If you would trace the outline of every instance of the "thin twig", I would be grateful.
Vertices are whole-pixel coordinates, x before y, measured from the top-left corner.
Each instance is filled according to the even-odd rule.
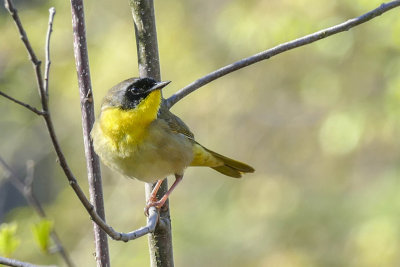
[[[26,262],[24,262],[13,259],[2,257],[0,257],[0,264],[3,264],[8,266],[17,267],[57,267],[54,265],[37,265]]]
[[[13,18],[14,21],[18,29],[20,36],[20,37],[24,44],[27,50],[30,57],[30,60],[35,64],[39,64],[40,66],[40,62],[37,58],[29,41],[27,37],[27,35],[23,27],[20,19],[18,15],[18,11],[14,8],[13,2],[10,0],[5,0],[5,7]]]
[[[40,116],[44,115],[44,112],[39,110],[34,107],[30,106],[30,105],[16,99],[8,95],[1,91],[0,90],[0,95],[20,105],[28,109],[36,114]]]
[[[49,16],[48,29],[46,37],[45,52],[45,59],[46,65],[45,63],[44,83],[44,90],[46,94],[47,98],[48,96],[48,88],[49,72],[51,63],[50,56],[50,39],[52,31],[53,26],[53,22],[56,11],[54,7],[51,7],[49,10]]]
[[[358,25],[366,22],[396,7],[400,6],[400,1],[398,0],[382,4],[377,8],[356,18],[351,19],[343,23],[337,25],[297,39],[279,45],[249,57],[228,65],[210,73],[203,77],[198,79],[180,90],[167,99],[166,102],[167,107],[170,108],[185,96],[205,85],[223,76],[235,71],[263,60],[265,60],[284,52],[298,47],[306,45],[327,37],[350,29]]]
[[[11,183],[16,187],[25,198],[30,206],[32,207],[41,218],[48,218],[41,204],[37,198],[34,194],[32,189],[32,185],[34,177],[34,162],[31,160],[27,162],[27,174],[25,180],[21,179],[17,174],[4,160],[0,155],[0,165],[6,174],[6,176]],[[57,249],[63,259],[68,267],[72,267],[74,266],[58,235],[54,229],[53,229],[50,235]]]
[[[63,153],[55,132],[47,101],[47,97],[44,93],[43,84],[41,81],[40,68],[34,68],[39,89],[43,111],[42,115],[44,119],[55,151],[58,158],[58,162],[75,193],[89,214],[93,221],[94,221],[113,239],[121,241],[127,241],[135,239],[147,233],[152,233],[156,227],[158,219],[158,213],[157,209],[150,208],[148,222],[144,228],[146,228],[148,232],[142,231],[143,227],[135,231],[128,233],[121,233],[114,230],[111,226],[107,225],[95,211],[94,207],[86,197],[83,191],[79,185],[69,166]],[[38,62],[32,49],[23,27],[17,14],[17,10],[14,8],[12,0],[5,0],[5,5],[13,18],[22,37],[21,38],[23,41],[27,50],[31,61],[35,64],[34,62]],[[159,227],[164,227],[161,220],[158,224]],[[37,113],[33,110],[31,111]]]
[[[42,103],[43,111],[47,113],[48,107],[47,98],[44,90],[42,77],[41,70],[41,61],[38,60],[30,43],[26,33],[23,27],[17,11],[14,6],[12,0],[5,0],[5,7],[8,11],[12,17],[16,25],[20,35],[20,37],[25,46],[28,53],[29,58],[33,65],[35,70],[37,84]]]

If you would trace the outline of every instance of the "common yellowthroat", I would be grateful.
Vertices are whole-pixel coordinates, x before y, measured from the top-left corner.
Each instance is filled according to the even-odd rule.
[[[105,165],[129,178],[134,178],[149,183],[158,181],[150,197],[147,208],[154,206],[158,209],[162,207],[170,194],[183,177],[184,171],[188,166],[203,166],[210,167],[221,173],[234,178],[240,178],[243,173],[255,172],[253,168],[248,165],[221,155],[206,148],[195,141],[193,134],[182,120],[170,112],[163,104],[161,89],[170,83],[169,81],[159,82],[151,78],[130,78],[118,84],[109,90],[103,100],[100,114],[94,125],[91,135],[93,140],[95,150]],[[157,201],[156,194],[164,178],[174,173],[176,179],[172,186],[162,198]]]

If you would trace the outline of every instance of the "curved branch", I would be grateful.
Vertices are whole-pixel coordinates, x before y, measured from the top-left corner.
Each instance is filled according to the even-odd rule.
[[[329,28],[321,30],[312,34],[284,43],[254,55],[221,68],[193,82],[180,90],[167,99],[166,102],[167,107],[170,108],[184,97],[203,86],[221,77],[245,67],[270,58],[281,53],[306,45],[327,37],[350,29],[358,25],[366,22],[396,7],[400,6],[400,0],[397,0],[382,4],[377,8],[356,18],[351,19],[345,22]]]

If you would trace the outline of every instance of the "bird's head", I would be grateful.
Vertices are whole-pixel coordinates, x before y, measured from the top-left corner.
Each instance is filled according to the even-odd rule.
[[[102,105],[102,110],[108,108],[117,107],[126,110],[134,109],[141,103],[147,99],[152,94],[160,90],[164,87],[170,83],[170,81],[157,82],[154,78],[131,78],[121,82],[110,89],[105,97],[104,97]]]

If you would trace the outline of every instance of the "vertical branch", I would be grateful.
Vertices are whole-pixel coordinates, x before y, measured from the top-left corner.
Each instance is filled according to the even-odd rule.
[[[135,29],[139,70],[140,77],[151,77],[159,81],[161,80],[159,60],[156,27],[154,11],[154,5],[153,0],[129,0],[132,11]],[[171,225],[168,201],[160,212],[160,222],[155,230],[154,234],[149,235],[149,245],[151,266],[164,266],[166,267],[174,265],[173,260],[173,251],[172,242]],[[165,179],[159,191],[158,192],[161,196],[165,194],[168,188],[167,179]],[[153,187],[151,184],[146,184],[146,199],[150,194]]]
[[[161,78],[159,60],[157,36],[156,29],[153,0],[148,1],[138,0],[130,0],[130,4],[132,9],[132,14],[134,22],[135,31],[137,48],[138,62],[139,73],[140,77],[151,77],[160,82]]]
[[[92,203],[98,215],[105,221],[105,216],[100,168],[99,157],[95,154],[90,137],[90,132],[95,120],[92,93],[88,55],[87,48],[85,26],[83,0],[71,0],[72,20],[74,43],[74,51],[78,78],[80,93],[83,132],[85,152],[87,167],[90,197]],[[107,236],[96,223],[93,223],[94,233],[95,237],[96,255],[97,266],[110,266],[108,243]]]

